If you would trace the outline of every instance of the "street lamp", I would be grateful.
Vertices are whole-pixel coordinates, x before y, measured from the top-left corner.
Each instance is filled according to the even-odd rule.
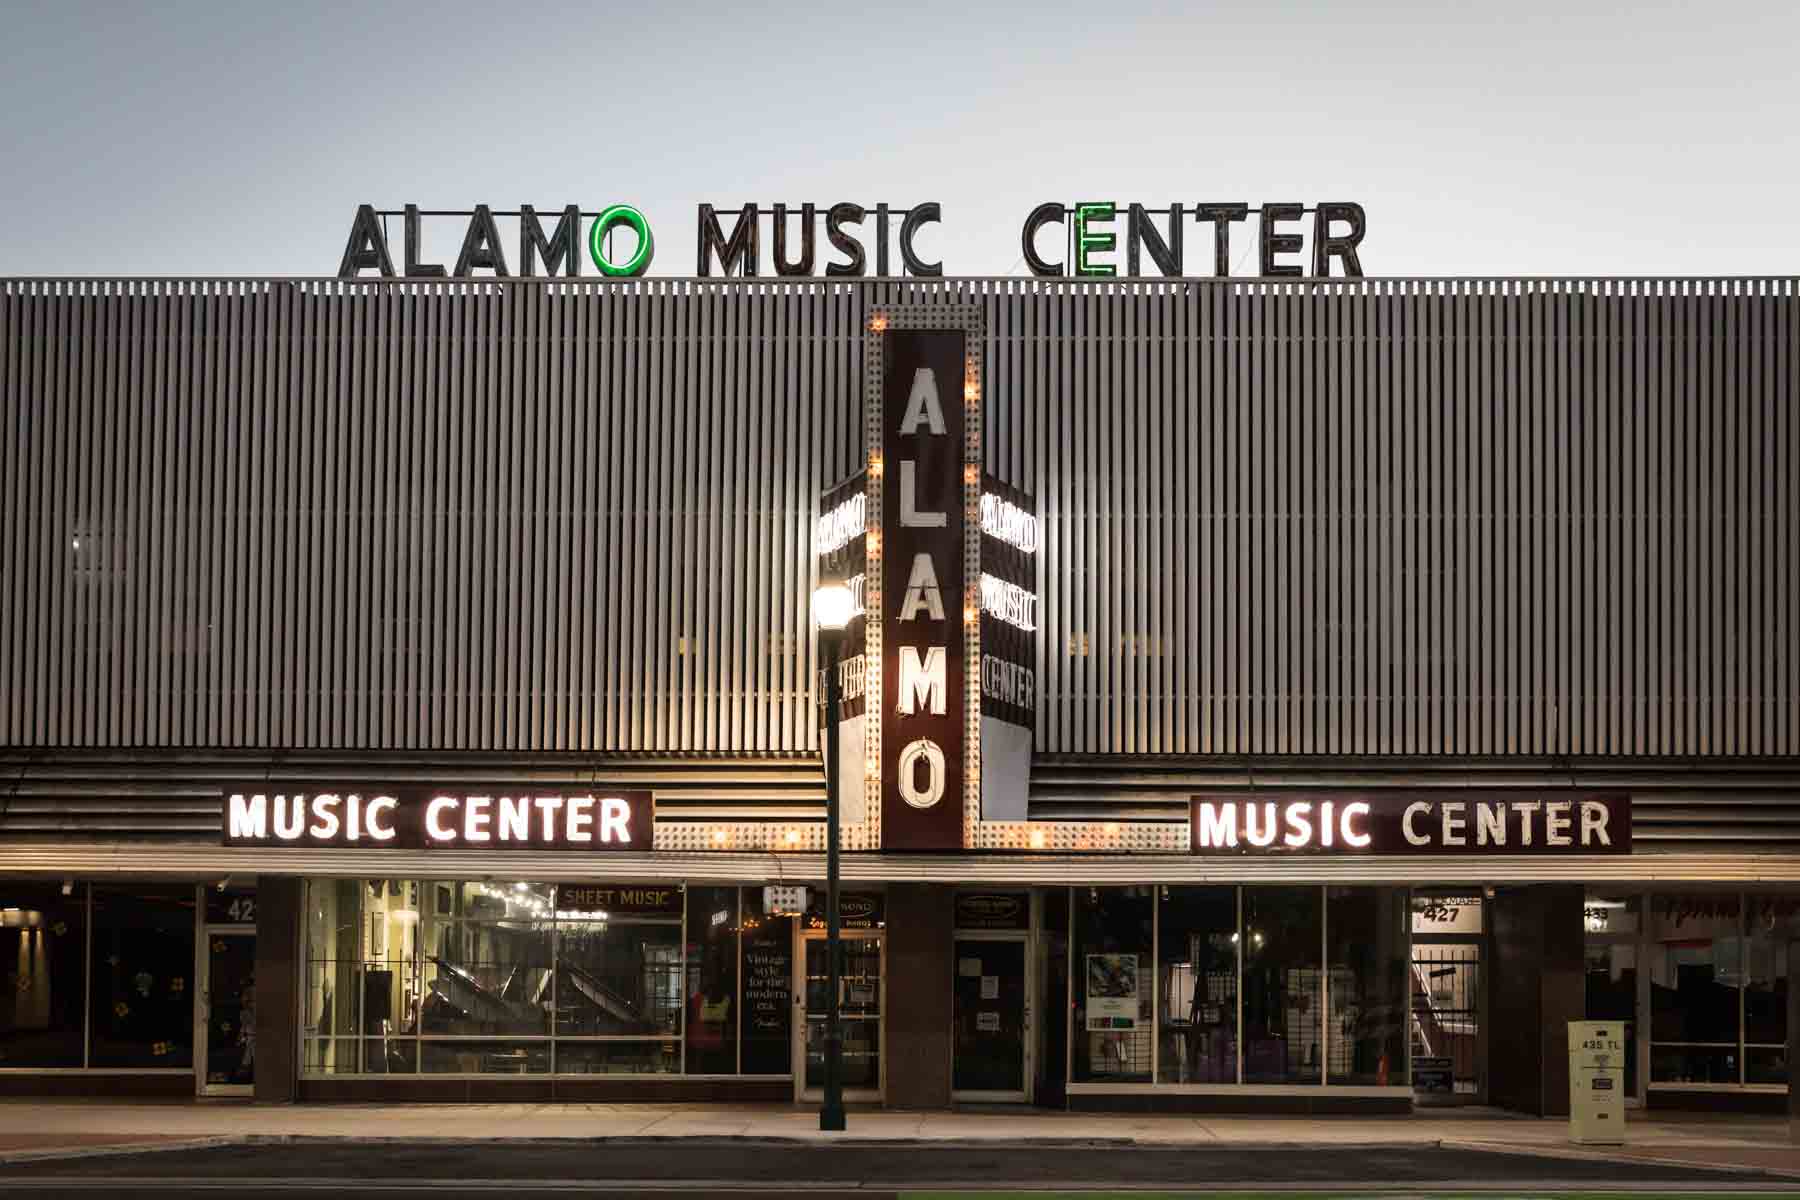
[[[824,1094],[819,1126],[822,1131],[845,1131],[846,1125],[841,1076],[842,1043],[839,1010],[841,979],[841,941],[839,895],[839,853],[840,799],[838,793],[838,746],[839,700],[838,657],[843,634],[853,616],[854,601],[849,588],[840,583],[825,583],[814,590],[812,615],[819,634],[825,678],[825,693],[827,821],[827,942],[828,976],[824,1070]]]

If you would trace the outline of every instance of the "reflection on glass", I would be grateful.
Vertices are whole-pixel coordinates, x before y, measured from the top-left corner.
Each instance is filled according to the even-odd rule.
[[[1625,1030],[1624,1074],[1626,1095],[1638,1095],[1637,1030],[1638,945],[1636,936],[1640,927],[1640,897],[1626,893],[1589,890],[1584,899],[1585,1019],[1619,1021]]]
[[[1243,947],[1244,1081],[1250,1083],[1321,1083],[1323,1037],[1321,944],[1322,896],[1319,886],[1302,887],[1244,887],[1242,895],[1243,924],[1240,933]]]
[[[562,1035],[679,1035],[683,996],[682,931],[679,924],[612,921],[562,922],[559,928],[558,987],[556,997],[556,1031]]]
[[[27,1067],[78,1068],[83,1065],[83,1019],[86,947],[86,885],[63,897],[59,886],[10,882],[0,885],[0,1021],[0,1069]]]
[[[426,987],[421,1019],[422,1032],[429,1034],[475,1035],[492,1034],[548,1035],[553,1004],[551,961],[551,925],[526,922],[462,922],[442,927],[435,951],[428,949],[425,959]],[[368,1007],[385,1002],[385,996],[371,992],[364,1002]]]
[[[840,1027],[842,1039],[842,1086],[851,1089],[877,1089],[880,1085],[882,970],[882,941],[876,937],[846,937],[841,943],[840,994]],[[813,937],[805,940],[806,992],[806,1023],[805,1087],[820,1087],[823,1083],[826,1013],[829,990],[829,963],[826,939]]]
[[[93,887],[93,932],[90,958],[90,1066],[101,1067],[146,1068],[189,1068],[193,1065],[195,929],[195,891],[192,885],[97,885]]]
[[[1151,998],[1154,963],[1152,940],[1154,887],[1076,888],[1072,969],[1076,1003],[1073,1074],[1074,1081],[1150,1082],[1152,1075],[1154,1015]]]
[[[420,1043],[421,1070],[426,1073],[495,1074],[549,1073],[552,1047],[548,1041],[434,1041],[427,1039]]]
[[[644,1040],[593,1042],[559,1039],[555,1048],[555,1071],[565,1074],[670,1074],[681,1070],[680,1043],[672,1040],[654,1041]],[[692,1074],[695,1069],[690,1063],[688,1070]]]
[[[1237,900],[1235,887],[1165,887],[1160,888],[1159,953],[1161,1024],[1159,1073],[1162,1082],[1230,1083],[1237,1079]]]
[[[1327,1083],[1372,1086],[1404,1085],[1407,1081],[1403,1036],[1407,1020],[1407,966],[1409,938],[1407,893],[1399,889],[1367,887],[1332,887],[1327,890],[1326,920],[1330,935],[1329,1017]]]
[[[1742,905],[1738,893],[1660,893],[1653,897],[1649,927],[1652,1007],[1652,1082],[1735,1083],[1740,1082],[1739,1015],[1743,970]]]
[[[693,887],[688,890],[686,1034],[686,1071],[690,1074],[731,1074],[737,1070],[738,990],[738,900],[736,887]]]

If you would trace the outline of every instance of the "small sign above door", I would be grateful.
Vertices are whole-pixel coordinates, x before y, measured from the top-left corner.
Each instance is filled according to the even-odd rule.
[[[955,903],[955,926],[961,930],[1030,930],[1030,907],[1028,895],[1020,893],[972,892],[956,894]]]

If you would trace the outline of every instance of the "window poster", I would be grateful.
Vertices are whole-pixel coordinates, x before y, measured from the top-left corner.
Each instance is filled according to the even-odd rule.
[[[1139,1015],[1139,987],[1138,956],[1134,954],[1101,953],[1086,955],[1086,1028],[1090,1031],[1126,1031],[1137,1029]]]

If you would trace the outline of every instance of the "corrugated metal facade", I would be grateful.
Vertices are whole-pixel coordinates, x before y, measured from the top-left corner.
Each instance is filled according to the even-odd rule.
[[[862,310],[870,302],[983,302],[987,313],[989,468],[1037,494],[1044,520],[1039,751],[1072,754],[1775,756],[1800,755],[1800,439],[1796,280],[1212,282],[922,281],[344,285],[319,281],[1,282],[0,742],[17,747],[304,747],[747,754],[809,751],[806,607],[813,498],[856,462]]]

